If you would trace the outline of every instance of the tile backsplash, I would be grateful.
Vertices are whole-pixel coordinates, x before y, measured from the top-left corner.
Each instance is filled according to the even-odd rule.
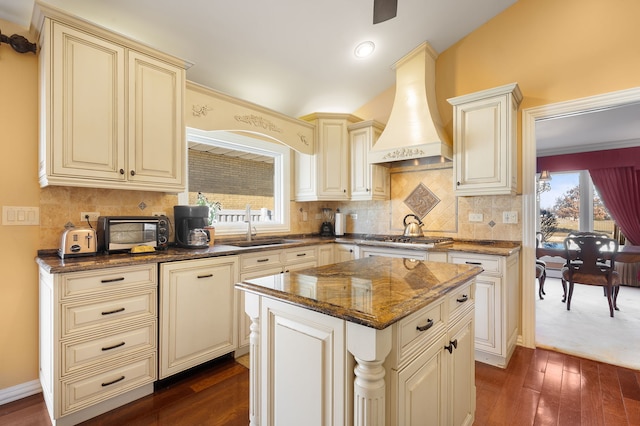
[[[41,189],[40,196],[40,238],[39,249],[48,249],[57,248],[60,243],[60,237],[66,223],[71,222],[77,227],[87,226],[86,222],[80,220],[81,212],[100,212],[101,216],[116,215],[152,215],[152,212],[166,212],[168,216],[173,216],[173,206],[178,204],[177,195],[148,191],[135,191],[55,186],[49,186]],[[96,223],[92,221],[91,225],[95,227]],[[144,205],[144,209],[139,208]]]
[[[339,209],[346,217],[346,233],[369,234],[387,234],[400,235],[403,230],[403,218],[414,211],[404,202],[421,184],[430,191],[430,203],[436,202],[422,219],[426,235],[451,237],[461,239],[503,240],[516,241],[521,240],[521,196],[499,196],[455,197],[453,193],[453,170],[450,164],[436,167],[391,170],[391,200],[380,201],[326,202],[290,202],[291,234],[314,234],[319,232],[322,221],[321,208]],[[80,220],[80,213],[84,211],[98,211],[102,215],[150,215],[154,212],[164,211],[172,218],[174,205],[178,204],[177,195],[146,191],[133,191],[50,186],[40,189],[40,249],[50,249],[59,247],[59,239],[66,223],[70,222],[78,226],[87,225]],[[517,224],[504,224],[502,215],[504,211],[516,212],[518,219]],[[469,222],[469,213],[482,214],[482,222]]]
[[[334,212],[339,208],[346,216],[346,233],[368,234],[366,233],[400,235],[404,229],[403,220],[406,215],[413,212],[405,201],[419,185],[423,185],[439,200],[422,219],[425,235],[451,237],[461,239],[471,239],[521,241],[521,196],[495,196],[457,197],[453,195],[453,170],[450,164],[417,168],[391,169],[391,200],[385,201],[323,202],[291,202],[291,232],[306,234],[319,231],[322,220],[314,218],[326,207],[332,208]],[[517,224],[504,224],[502,218],[504,211],[515,211],[519,220]],[[469,213],[482,214],[482,222],[469,222]],[[306,211],[307,221],[302,221]],[[351,215],[356,215],[356,220]]]

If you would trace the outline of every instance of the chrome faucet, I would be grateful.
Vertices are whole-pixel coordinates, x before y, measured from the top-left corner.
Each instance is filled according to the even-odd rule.
[[[247,223],[247,228],[246,241],[251,241],[252,239],[252,235],[251,214],[251,209],[250,204],[246,204],[246,218],[245,222]]]

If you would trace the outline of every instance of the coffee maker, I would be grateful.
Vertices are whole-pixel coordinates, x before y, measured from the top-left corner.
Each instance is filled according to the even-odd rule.
[[[334,231],[333,221],[334,215],[332,209],[328,208],[322,208],[322,214],[323,222],[320,229],[320,236],[334,236]]]
[[[209,236],[208,231],[203,228],[208,225],[209,206],[188,206],[174,206],[174,216],[176,228],[175,237],[177,246],[185,248],[203,248],[208,246]]]

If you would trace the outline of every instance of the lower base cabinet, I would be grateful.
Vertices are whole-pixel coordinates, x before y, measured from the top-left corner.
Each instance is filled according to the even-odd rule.
[[[368,425],[383,424],[395,426],[463,426],[473,425],[476,404],[474,345],[474,284],[473,280],[384,330],[376,330],[253,293],[247,293],[245,311],[251,319],[250,423],[266,426],[315,425]],[[390,339],[391,351],[379,361],[370,359],[374,347],[379,347],[378,339]],[[359,360],[360,355],[367,357],[368,361]]]
[[[51,274],[41,268],[39,276],[40,366],[40,381],[47,409],[53,426],[74,425],[152,393],[157,374],[157,269],[155,264],[150,264],[56,274]]]
[[[239,261],[237,256],[228,256],[160,264],[160,340],[159,379],[164,378],[236,350],[237,346],[236,305],[236,294],[234,286],[239,277]]]
[[[507,257],[481,254],[458,252],[449,252],[449,262],[481,266],[485,271],[476,277],[476,296],[475,343],[476,360],[502,368],[506,368],[517,344],[518,328],[520,313],[519,258],[518,252]]]

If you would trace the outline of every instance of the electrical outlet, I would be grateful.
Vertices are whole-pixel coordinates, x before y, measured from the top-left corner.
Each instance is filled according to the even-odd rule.
[[[516,211],[507,211],[503,212],[503,223],[513,224],[517,224],[518,222],[518,216]]]
[[[81,222],[85,222],[88,218],[89,221],[97,221],[98,217],[100,216],[100,212],[81,212],[80,217]]]
[[[468,217],[469,222],[482,222],[483,220],[483,214],[481,213],[469,213],[469,219]]]
[[[350,213],[350,218],[353,220],[357,220],[358,216],[357,213],[352,213],[351,215]]]
[[[155,216],[166,216],[166,212],[162,211],[158,211],[156,212],[152,212],[152,215]]]

